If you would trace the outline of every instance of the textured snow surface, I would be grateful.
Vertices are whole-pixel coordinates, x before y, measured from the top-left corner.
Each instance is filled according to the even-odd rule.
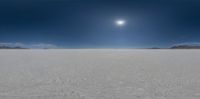
[[[75,50],[71,49],[69,50],[0,50],[0,99],[200,99],[200,50],[128,50],[96,49],[85,49]]]

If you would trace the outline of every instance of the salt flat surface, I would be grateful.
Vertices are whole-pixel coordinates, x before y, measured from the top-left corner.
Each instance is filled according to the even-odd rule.
[[[68,50],[0,50],[0,99],[200,99],[200,50],[128,50],[96,49],[84,49],[76,50],[70,49]]]

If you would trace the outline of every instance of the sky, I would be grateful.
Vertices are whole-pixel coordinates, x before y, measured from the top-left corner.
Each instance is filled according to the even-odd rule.
[[[0,43],[4,43],[25,44],[29,45],[34,44],[42,45],[49,44],[64,48],[138,48],[161,47],[168,47],[174,44],[195,42],[196,43],[200,42],[200,0],[0,0]],[[124,20],[125,24],[122,27],[116,24],[116,20]]]

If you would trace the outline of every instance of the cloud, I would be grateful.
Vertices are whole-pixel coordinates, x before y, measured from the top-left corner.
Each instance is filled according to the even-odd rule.
[[[0,46],[4,46],[15,47],[24,47],[25,45],[21,43],[0,43]]]
[[[183,42],[185,43],[173,44],[176,45],[200,45],[200,42]]]
[[[40,44],[34,44],[30,45],[30,48],[37,48],[35,49],[40,48],[48,48],[46,49],[53,48],[58,48],[56,45],[43,43],[38,43]]]
[[[187,42],[183,43],[175,44],[172,46],[178,46],[185,45],[196,46],[200,46],[200,42]]]
[[[33,49],[54,49],[59,48],[59,47],[53,44],[45,43],[40,43],[30,44],[18,43],[20,42],[14,43],[6,42],[2,42],[1,44],[0,42],[0,46],[14,47],[30,48]]]

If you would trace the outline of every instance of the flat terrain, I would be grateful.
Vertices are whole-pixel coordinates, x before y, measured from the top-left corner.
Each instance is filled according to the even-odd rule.
[[[200,50],[129,50],[122,50],[118,49],[114,50],[110,49],[84,49],[76,50],[71,49],[67,50],[0,50],[0,99],[200,99]]]

